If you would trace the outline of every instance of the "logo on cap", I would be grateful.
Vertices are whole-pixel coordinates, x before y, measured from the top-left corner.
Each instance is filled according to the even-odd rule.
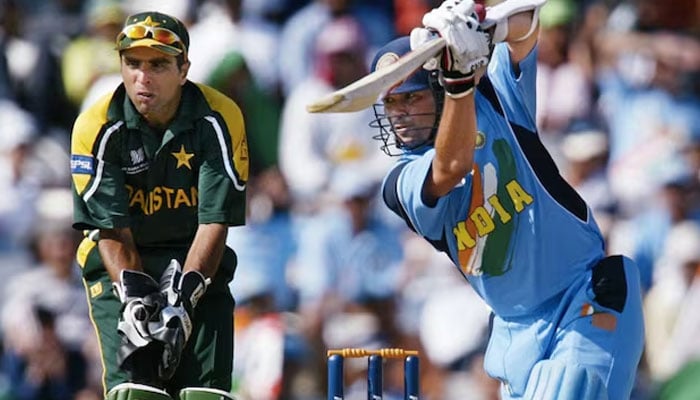
[[[387,52],[380,57],[377,62],[376,65],[375,69],[378,70],[383,68],[389,65],[393,64],[399,59],[399,55],[393,52]]]

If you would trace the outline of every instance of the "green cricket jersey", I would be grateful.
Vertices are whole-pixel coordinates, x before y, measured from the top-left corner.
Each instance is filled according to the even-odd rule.
[[[243,224],[245,219],[245,193],[248,176],[248,152],[242,115],[236,104],[224,95],[206,86],[187,82],[183,87],[181,102],[175,118],[165,132],[155,132],[150,129],[129,100],[122,85],[79,116],[73,128],[71,148],[71,166],[74,195],[74,228],[84,230],[131,227],[145,271],[157,280],[172,258],[183,262],[200,223]],[[203,386],[226,390],[230,388],[233,351],[233,299],[227,284],[233,276],[236,264],[236,254],[227,246],[216,275],[199,304],[193,322],[192,334],[175,375],[166,385],[171,394],[184,387]],[[116,356],[123,342],[116,329],[122,304],[111,290],[111,279],[106,271],[93,236],[87,234],[77,251],[90,306],[90,316],[99,339],[105,391],[129,380],[128,374],[119,367]]]
[[[189,246],[200,223],[221,223],[229,225],[243,225],[245,220],[245,194],[249,160],[242,112],[233,101],[210,87],[188,81],[183,87],[182,98],[175,119],[163,134],[150,129],[131,103],[122,84],[114,93],[103,98],[79,116],[73,128],[71,148],[71,166],[74,195],[74,228],[89,229],[131,228],[137,246],[145,247]]]

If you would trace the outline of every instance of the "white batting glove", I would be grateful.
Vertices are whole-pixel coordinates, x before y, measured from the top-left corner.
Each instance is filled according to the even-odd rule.
[[[436,32],[445,39],[447,46],[445,51],[443,51],[439,66],[443,71],[459,72],[463,74],[473,74],[478,68],[487,65],[490,53],[489,39],[487,34],[481,30],[479,17],[475,9],[475,3],[470,0],[447,0],[438,7],[425,14],[422,21],[425,28],[416,28],[411,33],[411,42],[412,48],[430,39],[430,31]],[[426,68],[437,68],[437,62],[428,62]],[[420,29],[427,29],[427,33]]]
[[[410,46],[412,51],[422,46],[426,43],[440,36],[438,33],[425,28],[414,28],[410,33]],[[436,70],[440,68],[440,60],[442,56],[438,56],[440,57],[432,58],[426,62],[423,66],[424,69],[429,70]]]

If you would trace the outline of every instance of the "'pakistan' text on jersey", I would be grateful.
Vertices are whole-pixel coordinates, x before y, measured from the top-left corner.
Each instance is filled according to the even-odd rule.
[[[228,225],[243,225],[245,220],[245,189],[248,176],[248,152],[242,114],[237,105],[222,94],[204,85],[188,82],[183,87],[181,103],[175,119],[161,136],[149,128],[129,100],[122,85],[111,95],[104,97],[79,117],[74,125],[71,149],[71,166],[74,191],[74,228],[79,229],[92,229],[131,228],[137,246],[189,246],[200,223],[220,223]]]
[[[383,192],[386,203],[438,249],[446,252],[477,291],[499,316],[523,315],[559,293],[591,269],[595,262],[604,257],[603,238],[586,204],[570,185],[565,182],[537,135],[535,124],[535,94],[536,50],[520,63],[520,73],[517,77],[511,66],[507,46],[497,44],[487,75],[481,81],[476,92],[476,108],[478,129],[473,172],[431,208],[421,198],[422,185],[429,171],[435,152],[433,148],[422,154],[406,154],[385,178]]]

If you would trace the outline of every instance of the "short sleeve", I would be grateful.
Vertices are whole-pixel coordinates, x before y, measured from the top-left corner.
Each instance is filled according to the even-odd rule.
[[[199,172],[199,201],[198,216],[200,224],[209,223],[221,223],[233,226],[245,224],[246,196],[246,186],[248,175],[248,151],[242,112],[231,100],[230,103],[219,105],[217,112],[205,117],[201,128],[204,132],[202,136],[205,143],[206,155]]]
[[[488,75],[502,103],[506,113],[511,121],[532,131],[536,131],[536,84],[537,62],[537,46],[518,65],[518,70],[514,70],[510,57],[510,53],[506,44],[502,43],[495,46],[493,57],[488,68]]]
[[[119,143],[119,134],[124,122],[107,122],[104,117],[108,99],[104,99],[85,113],[79,116],[74,125],[71,137],[71,172],[74,203],[74,214],[73,227],[80,230],[87,229],[109,229],[129,226],[128,201],[127,194],[123,189],[125,185],[125,178],[120,166]]]

